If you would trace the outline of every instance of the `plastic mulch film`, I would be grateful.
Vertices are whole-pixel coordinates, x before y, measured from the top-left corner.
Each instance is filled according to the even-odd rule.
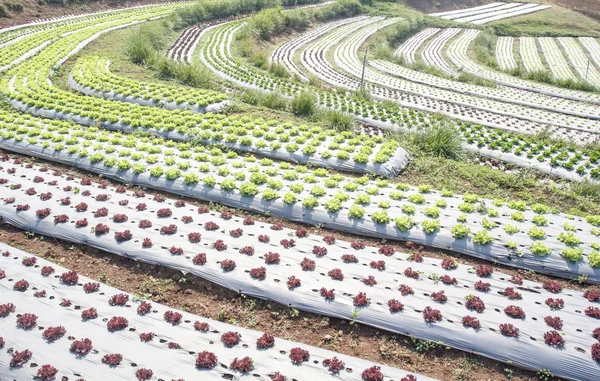
[[[9,223],[24,229],[66,240],[81,243],[133,259],[189,273],[247,295],[270,300],[306,311],[356,321],[393,332],[433,341],[502,361],[511,361],[514,365],[533,370],[548,369],[555,375],[574,380],[592,380],[599,367],[591,358],[592,332],[599,324],[593,316],[600,316],[597,303],[583,297],[581,292],[512,279],[501,273],[486,274],[486,269],[477,269],[433,259],[410,258],[387,248],[377,249],[314,235],[306,236],[288,229],[274,230],[270,224],[227,216],[204,210],[200,213],[195,208],[170,199],[157,200],[148,195],[86,185],[76,179],[69,181],[46,172],[26,173],[21,167],[16,179],[22,187],[4,187],[0,215]],[[560,320],[562,327],[556,333],[565,343],[555,346],[547,345],[546,337],[553,329],[547,325],[547,317]],[[520,330],[517,338],[502,335],[502,324],[511,324]],[[430,309],[439,311],[439,321],[425,322],[425,312]],[[465,315],[476,318],[481,328],[475,329],[463,325]],[[475,296],[482,302],[481,313],[466,307]],[[39,218],[39,211],[50,207],[45,218]],[[520,319],[509,316],[509,310],[523,315]],[[28,205],[29,209],[18,211],[17,205]],[[325,298],[322,290],[332,292]],[[105,225],[103,235],[98,224]]]
[[[289,380],[338,379],[352,381],[361,380],[362,371],[377,365],[364,360],[277,338],[271,348],[259,349],[256,343],[263,333],[207,319],[182,311],[174,310],[156,303],[150,303],[147,314],[139,313],[142,302],[135,297],[103,284],[95,292],[86,292],[83,285],[96,283],[92,280],[78,275],[74,285],[65,284],[60,277],[69,270],[0,242],[0,266],[5,276],[0,282],[3,307],[12,302],[16,310],[0,319],[0,331],[4,341],[4,349],[0,351],[0,379],[31,379],[45,365],[50,365],[59,370],[55,377],[83,378],[87,381],[149,379],[139,377],[143,369],[152,371],[153,379],[220,380],[224,378],[236,380],[243,379],[269,380],[278,371]],[[196,368],[196,359],[204,350],[216,355],[216,363],[213,369]],[[386,380],[403,379],[410,373],[382,365],[380,369]],[[86,355],[70,352],[75,340],[91,339],[91,350]],[[31,350],[31,358],[21,366],[9,367],[13,353]],[[309,360],[295,366],[289,357],[294,347],[308,351]],[[346,363],[337,374],[330,373],[321,362],[335,357]],[[17,319],[25,314],[37,315],[36,327],[28,329],[19,326]],[[242,359],[247,356],[252,360],[249,371],[242,372],[231,366],[235,359]],[[45,329],[62,326],[66,331],[54,341],[47,340],[44,335]],[[229,332],[241,334],[239,343],[228,347],[221,340],[222,335]],[[106,355],[120,355],[120,365],[111,366],[103,362]],[[81,314],[93,307],[98,315],[94,318],[83,319]],[[151,340],[144,342],[139,335],[153,333]],[[47,272],[49,266],[55,271],[46,277],[41,274],[43,267]],[[416,375],[418,381],[434,381],[430,378]],[[18,291],[23,284],[22,279],[29,283],[25,291]]]

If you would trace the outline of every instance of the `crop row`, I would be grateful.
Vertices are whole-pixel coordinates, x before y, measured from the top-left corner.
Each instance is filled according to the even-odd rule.
[[[514,55],[514,46],[513,48],[514,41],[514,37],[499,37],[497,41],[496,50],[496,57],[498,64],[501,69],[506,71],[513,70],[517,68],[517,64]]]
[[[591,290],[585,293],[563,289],[555,283],[538,284],[496,273],[488,266],[471,267],[457,264],[453,259],[424,259],[417,252],[410,255],[396,253],[391,246],[367,247],[359,241],[347,242],[310,234],[303,228],[292,230],[256,221],[252,217],[238,218],[226,210],[219,214],[204,207],[192,207],[183,202],[120,187],[116,188],[48,171],[43,168],[5,162],[15,173],[6,173],[3,196],[2,217],[17,226],[77,242],[81,242],[139,260],[188,272],[243,293],[271,300],[321,314],[336,316],[435,341],[443,339],[446,344],[504,360],[509,354],[491,348],[502,348],[517,339],[520,346],[535,348],[541,355],[522,361],[527,368],[545,368],[565,355],[575,361],[577,372],[552,368],[554,374],[568,374],[569,378],[582,379],[595,366],[588,350],[593,343],[594,318],[600,318],[600,311],[594,303],[600,302],[600,290]],[[483,336],[480,344],[457,345],[469,341],[472,333]],[[440,336],[444,330],[453,333],[451,338]],[[507,325],[513,326],[508,334],[503,328]]]
[[[448,192],[434,192],[426,185],[419,190],[400,184],[396,186],[385,180],[374,181],[364,178],[354,179],[320,169],[311,171],[304,167],[283,163],[276,165],[269,159],[257,160],[251,157],[240,160],[233,151],[224,156],[223,151],[147,138],[141,139],[88,128],[82,132],[64,122],[42,128],[34,122],[30,127],[18,117],[13,124],[6,124],[0,144],[3,148],[73,165],[120,180],[213,201],[314,224],[320,224],[368,236],[415,241],[509,264],[513,266],[535,269],[568,277],[587,274],[591,281],[596,281],[597,251],[596,235],[600,234],[597,218],[591,216],[589,220],[554,214],[551,219],[535,216],[524,203],[511,203],[507,206],[501,201],[482,200],[475,196],[467,196],[462,200]],[[547,213],[549,209],[535,206],[538,212]]]
[[[0,325],[4,334],[0,346],[0,358],[5,365],[0,370],[1,378],[48,380],[66,378],[95,380],[100,379],[132,379],[143,380],[166,379],[195,379],[200,373],[205,380],[235,379],[245,376],[280,381],[311,377],[321,380],[334,379],[371,381],[389,379],[406,381],[433,380],[427,377],[411,375],[401,370],[375,364],[359,359],[274,337],[271,333],[258,332],[211,320],[145,300],[80,275],[43,259],[0,243],[1,254],[0,287],[4,296],[0,308]]]
[[[209,90],[190,88],[180,86],[137,81],[113,74],[110,70],[110,61],[106,58],[94,56],[87,56],[78,60],[71,72],[71,78],[78,84],[96,92],[96,96],[145,105],[156,106],[172,109],[180,108],[184,110],[188,109],[197,112],[201,112],[218,108],[216,104],[221,104],[228,97],[224,94]]]
[[[449,28],[444,30],[433,38],[431,40],[425,47],[422,53],[422,58],[425,64],[436,67],[450,75],[457,75],[456,71],[448,65],[442,56],[442,53],[448,41],[456,36],[461,30],[458,28]]]
[[[558,40],[564,50],[565,54],[572,66],[576,71],[581,81],[586,81],[600,89],[600,73],[594,63],[587,57],[583,48],[579,43],[577,39],[569,37],[559,37]]]
[[[545,70],[545,67],[539,55],[536,41],[536,37],[519,37],[520,47],[520,54],[521,60],[525,68],[529,72],[540,72]]]
[[[469,47],[481,32],[475,29],[465,29],[463,33],[459,34],[456,39],[449,44],[447,50],[445,51],[446,55],[455,66],[461,70],[472,75],[488,80],[493,81],[501,85],[543,94],[558,98],[579,102],[588,103],[595,107],[600,103],[600,96],[595,93],[585,92],[561,88],[543,83],[526,80],[498,71],[493,70],[483,65],[478,63],[470,57],[468,53]],[[572,106],[566,106],[567,109]]]
[[[563,80],[574,80],[575,78],[570,68],[568,63],[562,53],[555,41],[550,37],[540,37],[538,40],[548,66],[555,78]]]
[[[293,126],[276,120],[265,121],[260,118],[241,117],[236,116],[228,117],[216,114],[199,114],[181,110],[167,110],[134,104],[78,95],[56,87],[47,79],[52,77],[53,67],[67,57],[77,47],[106,30],[107,24],[75,33],[49,46],[38,55],[10,71],[2,80],[2,88],[11,97],[13,106],[23,111],[58,119],[73,120],[84,125],[93,125],[100,123],[107,128],[122,130],[140,129],[178,140],[197,139],[208,144],[219,143],[241,151],[257,152],[266,156],[332,167],[350,171],[376,173],[394,177],[407,161],[405,151],[398,147],[398,142],[343,135],[343,141],[334,142],[335,131],[318,131],[319,139],[311,139],[313,132],[308,137],[298,136],[294,138],[279,131]],[[343,144],[346,140],[368,142],[359,148],[351,144]],[[114,21],[114,27],[122,26],[127,20]],[[138,16],[144,20],[154,14]],[[305,130],[310,128],[301,126]]]
[[[416,64],[415,55],[419,49],[423,46],[424,43],[439,32],[442,30],[439,28],[426,28],[408,39],[396,50],[395,55],[404,59],[406,63],[411,64]]]
[[[467,22],[480,25],[499,20],[518,16],[539,11],[550,8],[551,6],[532,3],[511,3],[495,2],[484,6],[479,6],[453,11],[429,14],[429,15],[460,22]]]

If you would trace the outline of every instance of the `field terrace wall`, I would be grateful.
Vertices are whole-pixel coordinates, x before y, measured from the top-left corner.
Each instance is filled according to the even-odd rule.
[[[2,338],[0,377],[8,379],[59,379],[63,377],[92,380],[121,379],[133,380],[166,379],[197,379],[210,380],[258,378],[262,380],[303,380],[309,378],[321,380],[333,379],[351,381],[366,380],[361,374],[368,369],[381,376],[380,380],[423,381],[435,381],[430,378],[396,369],[314,347],[274,337],[267,333],[258,332],[211,320],[155,303],[140,300],[135,296],[82,276],[43,259],[4,244],[0,242],[0,259],[2,299],[0,323]],[[325,366],[323,362],[335,358],[334,367]]]
[[[141,130],[180,141],[196,140],[206,144],[219,143],[240,151],[258,153],[274,158],[331,167],[341,170],[362,173],[373,173],[391,177],[396,176],[407,163],[408,155],[395,140],[374,139],[349,135],[361,144],[367,140],[373,143],[359,149],[334,142],[335,131],[330,131],[318,141],[300,137],[292,139],[286,134],[274,135],[286,124],[276,120],[265,121],[260,118],[245,118],[240,126],[238,118],[214,114],[199,114],[183,110],[167,110],[79,95],[55,87],[49,80],[56,66],[61,64],[91,41],[107,31],[161,15],[163,11],[159,9],[158,13],[140,14],[130,19],[119,20],[71,34],[50,45],[35,57],[8,72],[2,83],[2,89],[11,97],[11,104],[20,111],[49,118],[72,120],[86,126],[100,124],[105,128],[124,131]],[[255,141],[266,134],[283,140],[274,145],[263,140],[255,145]]]
[[[508,277],[482,264],[474,268],[458,264],[449,257],[445,261],[397,253],[390,247],[367,247],[359,241],[347,242],[317,235],[308,235],[304,229],[292,230],[254,220],[250,217],[240,218],[225,210],[219,214],[206,207],[192,207],[181,201],[91,182],[87,179],[74,178],[36,166],[5,162],[3,201],[0,212],[4,220],[23,229],[73,242],[82,243],[133,259],[190,273],[241,293],[282,303],[305,311],[353,320],[382,329],[433,341],[442,341],[447,345],[503,361],[510,360],[516,365],[529,369],[548,369],[555,375],[575,380],[591,380],[599,365],[592,360],[591,347],[596,341],[592,335],[600,315],[600,291],[585,293],[561,288],[552,282],[541,284]],[[511,324],[519,330],[518,337],[505,337],[504,324]],[[547,316],[560,319],[548,320],[555,330],[547,325]],[[462,323],[479,324],[474,329]],[[15,283],[18,277],[7,273]]]

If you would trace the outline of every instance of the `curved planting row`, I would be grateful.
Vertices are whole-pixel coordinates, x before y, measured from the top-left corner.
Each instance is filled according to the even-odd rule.
[[[407,40],[396,50],[395,55],[404,59],[406,63],[411,64],[416,64],[415,55],[418,50],[422,47],[424,43],[439,32],[442,30],[439,28],[427,28],[416,34]]]
[[[108,186],[49,172],[44,168],[5,163],[16,171],[1,175],[7,180],[0,210],[4,220],[22,228],[76,242],[80,242],[138,260],[191,273],[242,293],[275,301],[312,312],[359,321],[376,327],[435,341],[504,361],[510,359],[516,364],[531,369],[550,369],[553,374],[571,379],[586,380],[598,369],[593,357],[594,331],[600,318],[600,290],[593,289],[585,293],[563,289],[556,283],[538,284],[496,273],[488,266],[480,265],[475,268],[459,265],[452,259],[424,259],[418,253],[410,255],[395,253],[392,247],[367,248],[361,241],[346,242],[330,237],[309,235],[305,229],[292,230],[255,221],[251,217],[239,218],[226,211],[215,213],[204,207],[190,207],[184,202]],[[520,351],[530,354],[519,360],[513,351],[516,342]],[[568,362],[570,367],[556,366]]]
[[[513,48],[514,41],[514,37],[498,37],[496,48],[496,59],[500,68],[505,71],[517,69],[517,64],[514,55],[514,46]]]
[[[435,13],[429,15],[446,19],[453,20],[457,22],[467,22],[480,25],[499,20],[536,12],[550,8],[552,6],[533,3],[510,3],[496,2],[482,6],[478,6],[454,11]]]
[[[543,54],[550,70],[555,78],[563,80],[574,80],[576,79],[570,68],[568,63],[562,53],[555,41],[550,37],[539,37],[538,40]]]
[[[455,40],[450,43],[445,53],[452,63],[460,69],[472,75],[496,82],[502,85],[544,94],[563,99],[592,104],[583,107],[597,107],[600,102],[600,97],[598,94],[560,88],[542,83],[525,80],[512,76],[508,74],[492,70],[478,63],[471,58],[468,53],[470,44],[476,39],[480,31],[473,29],[465,29],[463,33],[459,34]]]
[[[424,85],[366,68],[365,73],[365,80],[373,83],[381,87],[371,87],[373,92],[377,91],[389,97],[390,91],[396,91],[400,94],[410,94],[410,100],[424,108],[431,107],[432,101],[447,110],[441,111],[454,116],[450,108],[458,109],[461,115],[457,117],[477,122],[483,119],[481,123],[502,129],[533,133],[545,130],[550,123],[556,128],[554,132],[557,136],[574,137],[581,138],[580,131],[589,132],[589,140],[583,141],[593,141],[599,131],[596,123],[587,119],[572,117],[544,110],[533,109],[520,105],[502,102]],[[381,27],[385,27],[387,22],[380,24],[376,23],[367,25],[354,32],[337,46],[333,54],[335,62],[341,69],[354,77],[354,84],[360,85],[360,79],[362,75],[362,63],[358,53],[360,46]],[[320,62],[315,62],[315,68],[333,71],[334,69]],[[338,39],[332,36],[327,46],[331,48]],[[339,77],[339,82],[344,83],[350,83],[347,79]],[[570,126],[568,122],[574,119],[578,126]],[[560,122],[567,124],[569,128],[563,128]],[[373,94],[378,97],[378,92]]]
[[[303,81],[307,83],[309,79],[304,74],[302,70],[294,63],[293,58],[298,49],[310,42],[322,36],[328,32],[334,29],[347,24],[365,19],[367,16],[359,16],[354,18],[344,19],[335,22],[329,23],[309,31],[303,34],[299,37],[286,42],[274,50],[270,58],[271,62],[282,65],[289,71]]]
[[[520,54],[521,60],[525,68],[529,72],[540,72],[545,70],[545,66],[543,64],[538,51],[536,39],[535,37],[519,37],[520,47]]]
[[[52,77],[55,65],[60,64],[75,51],[107,30],[111,24],[113,28],[124,27],[130,19],[124,19],[75,33],[51,45],[34,58],[8,72],[1,82],[2,90],[10,97],[12,106],[19,110],[50,118],[69,120],[88,126],[99,124],[108,129],[121,130],[141,130],[178,140],[196,140],[208,144],[222,144],[239,151],[252,152],[275,158],[313,164],[362,173],[373,173],[393,177],[404,167],[408,159],[406,152],[394,141],[385,141],[381,138],[373,139],[352,134],[339,135],[336,142],[335,131],[316,130],[301,125],[301,132],[308,130],[308,134],[292,136],[283,132],[293,124],[272,120],[266,121],[260,118],[234,116],[230,117],[214,114],[200,114],[182,110],[167,110],[127,103],[77,95],[54,86],[48,79]],[[133,23],[167,11],[169,9],[133,17]],[[347,139],[360,144],[345,144]]]
[[[7,124],[0,143],[2,148],[65,163],[129,183],[133,183],[259,212],[363,235],[392,239],[409,240],[515,266],[568,277],[587,276],[592,283],[600,281],[597,237],[600,233],[598,217],[591,217],[587,220],[561,215],[543,216],[550,212],[547,207],[536,205],[530,211],[525,203],[483,200],[473,194],[455,198],[451,192],[434,192],[427,186],[414,189],[402,184],[394,185],[385,180],[372,181],[365,177],[357,179],[329,173],[324,168],[311,171],[304,167],[282,162],[278,167],[268,158],[257,163],[253,156],[241,161],[233,151],[225,155],[218,149],[209,150],[203,147],[102,132],[91,128],[81,131],[68,125],[30,126],[17,118],[13,124]]]
[[[579,37],[578,42],[585,48],[587,53],[595,64],[600,68],[600,44],[595,38],[589,37]]]
[[[428,65],[437,67],[449,75],[457,75],[456,70],[452,69],[445,61],[442,56],[442,52],[448,41],[454,37],[460,32],[460,28],[448,28],[450,29],[445,29],[429,42],[422,52],[422,60]]]
[[[5,366],[0,368],[1,378],[47,380],[65,378],[83,380],[109,379],[148,380],[160,379],[173,380],[194,379],[200,377],[205,380],[239,379],[243,377],[256,377],[267,380],[280,381],[310,378],[322,380],[333,379],[352,381],[399,380],[404,381],[433,380],[429,378],[317,348],[277,338],[271,334],[254,331],[207,319],[152,302],[141,300],[137,297],[80,275],[35,256],[0,243],[0,286],[3,298],[0,308],[0,326],[2,330],[0,358]]]
[[[110,60],[95,56],[87,56],[78,60],[77,64],[73,67],[69,80],[71,85],[87,95],[100,97],[114,100],[134,103],[146,106],[162,107],[172,110],[176,109],[189,110],[196,112],[216,112],[225,107],[227,98],[225,94],[203,89],[185,88],[179,86],[136,81],[113,74],[110,70]]]
[[[588,58],[582,47],[579,43],[577,39],[569,37],[559,37],[558,41],[564,50],[565,54],[573,68],[574,68],[582,81],[586,81],[595,86],[600,88],[600,73],[596,67]]]

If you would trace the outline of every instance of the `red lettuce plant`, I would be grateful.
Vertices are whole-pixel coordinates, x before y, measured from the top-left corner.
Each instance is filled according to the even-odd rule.
[[[591,355],[593,360],[599,362],[600,362],[600,343],[596,343],[591,346]]]
[[[128,327],[128,321],[127,319],[123,317],[115,316],[110,319],[107,323],[107,329],[111,332],[119,331],[124,329]]]
[[[342,272],[339,268],[334,268],[328,272],[328,275],[334,280],[343,281],[344,277],[343,273]]]
[[[200,369],[210,369],[214,368],[217,364],[218,360],[216,355],[214,353],[206,351],[203,351],[198,354],[196,361],[196,367]]]
[[[294,365],[299,365],[310,360],[310,355],[308,351],[298,347],[295,348],[292,348],[290,351],[289,357]]]
[[[336,241],[336,238],[334,236],[330,235],[327,235],[323,237],[323,241],[327,244],[329,245],[333,245]]]
[[[552,346],[559,347],[563,345],[565,341],[560,333],[554,330],[553,330],[546,332],[544,335],[544,340],[547,345]]]
[[[136,205],[136,210],[141,211],[145,211],[147,209],[147,205],[144,203],[138,203],[140,204]]]
[[[181,345],[175,342],[169,342],[168,344],[168,348],[171,349],[180,349],[181,347]]]
[[[349,254],[345,254],[341,257],[344,263],[357,263],[359,262],[357,257],[355,255]]]
[[[94,212],[94,217],[97,218],[104,217],[108,216],[108,212],[109,212],[107,208],[103,207],[104,208],[100,208]]]
[[[166,311],[164,314],[164,320],[169,323],[173,325],[179,325],[183,316],[181,313],[175,311]]]
[[[22,211],[28,211],[30,208],[29,204],[26,204],[22,205],[17,205],[16,210],[17,212]]]
[[[190,216],[182,216],[181,221],[186,224],[192,223],[193,222],[193,218]]]
[[[283,230],[283,225],[281,223],[277,223],[273,225],[269,228],[272,230],[278,231]]]
[[[392,313],[396,313],[402,311],[404,307],[404,305],[399,301],[395,299],[390,299],[388,302],[389,311]]]
[[[236,238],[238,238],[242,236],[243,234],[243,230],[241,228],[237,228],[237,229],[232,230],[231,229],[229,233],[231,237]]]
[[[221,342],[227,347],[232,347],[240,343],[241,336],[242,335],[237,332],[233,332],[231,331],[224,333],[221,337]]]
[[[424,319],[427,323],[432,323],[437,322],[442,320],[442,315],[440,311],[427,306],[423,311],[423,315]]]
[[[384,380],[384,376],[382,372],[381,371],[379,366],[374,366],[364,370],[361,375],[362,376],[362,380],[367,381],[382,381]]]
[[[255,223],[255,221],[250,216],[246,216],[243,221],[243,225],[247,225],[246,226],[250,225],[254,225]]]
[[[22,260],[22,264],[27,267],[31,267],[35,265],[37,262],[37,258],[35,257],[24,257]]]
[[[60,278],[61,282],[67,285],[75,285],[78,283],[79,279],[78,275],[76,272],[72,271],[68,271],[64,273],[60,276]]]
[[[204,224],[204,226],[205,230],[210,231],[218,230],[219,229],[219,225],[211,221],[210,221]]]
[[[129,296],[126,294],[120,293],[122,294],[116,294],[111,297],[108,302],[110,306],[125,306],[129,300]]]
[[[184,207],[186,206],[185,202],[182,200],[177,200],[177,202],[176,200],[174,204],[175,206],[175,207],[179,208]]]
[[[219,251],[223,251],[227,249],[227,244],[225,244],[223,240],[218,240],[214,242],[212,246],[215,250]]]
[[[161,235],[172,235],[176,234],[178,229],[176,225],[172,224],[169,224],[171,225],[161,227],[160,232]]]
[[[40,219],[44,219],[50,215],[51,211],[51,209],[49,208],[45,208],[36,211],[36,216]]]
[[[257,339],[257,347],[261,349],[265,349],[273,347],[275,342],[275,338],[272,334],[268,333],[264,333],[262,336]]]
[[[484,303],[479,297],[471,295],[469,295],[466,297],[466,301],[465,305],[467,309],[481,313],[485,310],[485,305]]]
[[[546,316],[544,319],[545,323],[549,326],[553,328],[558,330],[562,329],[563,325],[562,319],[560,317],[556,317]]]
[[[91,191],[87,190],[86,190],[81,193],[81,195],[86,197],[91,195]]]
[[[252,371],[254,368],[253,364],[253,360],[249,357],[245,357],[241,359],[235,358],[233,361],[230,365],[230,368],[234,370],[238,371],[242,373],[246,373]]]
[[[205,322],[196,321],[194,324],[194,329],[198,331],[204,332],[208,332],[209,328],[209,324]]]
[[[155,334],[153,332],[150,332],[146,333],[142,333],[139,335],[140,341],[144,342],[148,342],[152,340],[154,338]]]
[[[55,272],[54,268],[51,266],[43,266],[41,270],[41,275],[45,277],[49,276],[50,275]]]
[[[289,239],[282,239],[280,242],[280,243],[284,248],[288,248],[293,247],[295,246],[295,242],[293,239],[287,240]]]
[[[595,328],[592,334],[592,335],[595,339],[600,340],[600,327],[596,328]]]
[[[265,254],[265,263],[268,264],[279,264],[280,262],[280,255],[277,253],[269,252]]]
[[[122,355],[117,353],[118,354],[106,354],[102,359],[102,363],[106,364],[110,366],[116,366],[120,364],[123,358],[123,356]]]
[[[371,261],[370,263],[370,267],[374,269],[376,269],[380,271],[384,271],[386,267],[385,262],[386,261],[381,260],[379,261]]]
[[[25,291],[29,288],[29,281],[28,283],[25,279],[17,281],[13,286],[13,289],[16,291],[24,292]]]
[[[447,285],[456,285],[457,283],[457,282],[456,278],[452,277],[449,275],[446,274],[440,277],[441,282]]]
[[[45,290],[41,290],[43,291],[38,291],[34,293],[34,297],[38,298],[42,298],[46,297],[47,294]]]
[[[56,215],[54,218],[54,223],[57,224],[61,223],[65,223],[69,221],[69,217],[65,214],[60,214],[62,215]]]
[[[296,276],[292,276],[288,278],[287,285],[289,289],[293,289],[298,287],[301,286],[301,280],[295,277]]]
[[[138,223],[138,227],[142,229],[144,229],[151,228],[153,225],[151,221],[144,219],[143,219]]]
[[[141,302],[137,309],[137,314],[143,316],[147,314],[152,311],[152,307],[151,303],[144,301],[142,302]]]
[[[345,363],[337,358],[338,357],[332,357],[334,358],[322,360],[323,365],[327,368],[330,373],[336,374],[340,372],[341,370],[345,369]]]
[[[173,255],[183,255],[184,252],[182,248],[173,246],[169,249],[169,252]]]
[[[145,248],[151,248],[153,245],[153,243],[151,239],[147,237],[143,239],[142,243],[142,247]]]
[[[508,305],[504,310],[505,314],[511,317],[515,318],[524,319],[525,317],[525,312],[521,309],[523,308],[513,305]]]
[[[88,222],[87,218],[85,218],[76,221],[76,228],[81,228],[86,227],[88,226]]]
[[[122,232],[115,232],[115,240],[118,242],[125,242],[131,240],[133,237],[131,232],[129,231],[131,230],[126,230]]]
[[[129,204],[129,200],[125,199],[121,200],[117,203],[121,206],[127,206]]]
[[[364,307],[369,305],[370,303],[370,298],[367,298],[366,293],[360,292],[358,292],[360,293],[353,298],[353,302],[354,306],[359,307]]]
[[[227,272],[233,271],[235,269],[236,265],[235,261],[227,259],[222,261],[221,261],[220,265],[223,270]]]
[[[493,268],[487,265],[481,265],[481,264],[476,266],[476,275],[483,278],[488,277],[494,272]]]
[[[403,296],[411,295],[415,294],[414,293],[413,289],[410,286],[403,284],[399,287],[399,290]]]
[[[582,295],[589,301],[592,302],[600,302],[600,289],[596,288],[592,288],[588,290]]]
[[[592,317],[598,319],[600,319],[600,308],[591,306],[587,308],[586,307],[585,313],[587,316]]]
[[[168,208],[162,208],[157,211],[157,217],[162,218],[167,218],[172,216],[172,211]]]
[[[420,275],[418,271],[414,271],[411,267],[408,268],[404,270],[404,275],[407,277],[415,279],[418,279]]]
[[[301,264],[302,270],[305,271],[314,271],[316,266],[316,265],[315,261],[305,257],[302,261]]]
[[[43,333],[43,337],[47,340],[51,342],[53,342],[63,337],[66,332],[66,331],[65,327],[61,326],[57,326],[55,327],[49,327],[45,329]]]
[[[383,246],[378,249],[379,254],[381,254],[387,256],[391,256],[395,253],[395,249],[393,247],[389,246]]]
[[[254,246],[243,246],[239,251],[240,254],[242,254],[250,256],[254,255],[255,251],[256,250],[252,247]]]
[[[28,196],[32,196],[38,193],[37,192],[35,189],[36,188],[31,187],[26,190],[25,189],[25,194],[30,195]]]
[[[73,341],[70,347],[70,351],[75,354],[80,356],[84,356],[88,354],[92,349],[93,348],[93,344],[91,340],[87,338],[82,338],[84,339]]]
[[[513,325],[509,323],[507,324],[500,324],[499,328],[502,334],[502,335],[510,337],[517,337],[519,334],[519,329]]]
[[[47,364],[42,366],[38,369],[36,376],[41,381],[47,381],[52,380],[57,373],[58,373],[58,369],[51,365]]]
[[[137,190],[133,192],[133,196],[137,198],[140,198],[145,197],[145,192],[141,190]]]
[[[82,320],[87,320],[94,319],[98,317],[98,314],[96,309],[92,307],[86,310],[82,311],[81,316]]]
[[[265,280],[266,278],[266,268],[264,267],[260,267],[258,268],[254,268],[249,271],[251,277],[258,280]]]
[[[511,300],[518,300],[522,299],[522,298],[521,294],[516,291],[511,287],[507,287],[504,291],[504,295],[507,297]]]
[[[559,298],[548,298],[545,300],[545,304],[549,306],[552,310],[558,310],[563,308],[564,306],[564,300]]]
[[[367,285],[372,286],[377,284],[377,282],[375,278],[373,276],[369,275],[368,278],[362,279],[361,282]]]
[[[509,281],[514,284],[518,285],[522,285],[523,283],[523,278],[517,275],[514,275]]]
[[[420,253],[411,253],[408,258],[408,260],[418,262],[416,263],[421,263],[423,262],[423,258]]]
[[[206,264],[207,260],[207,258],[206,253],[198,253],[192,260],[193,264],[202,266]]]
[[[320,289],[320,292],[321,296],[325,298],[326,300],[330,300],[330,301],[335,299],[335,293],[334,295],[335,290],[334,289],[328,290],[324,287]]]
[[[365,248],[366,247],[364,243],[360,241],[354,241],[351,243],[351,247],[356,250],[361,250]]]
[[[95,198],[95,200],[100,202],[107,201],[108,199],[108,195],[106,194],[98,194]]]
[[[38,317],[34,314],[26,313],[24,313],[17,318],[17,326],[25,330],[27,330],[31,329],[36,326]]]
[[[259,241],[263,243],[269,243],[270,241],[270,237],[267,235],[259,235],[258,238]]]
[[[150,369],[145,368],[141,368],[136,371],[136,377],[137,377],[139,381],[144,381],[149,380],[151,379],[153,375],[153,371]]]
[[[296,229],[295,234],[298,238],[304,238],[308,236],[308,231],[305,229],[300,227]]]
[[[40,176],[35,176],[33,180],[34,183],[40,183],[44,181],[44,178]]]
[[[232,212],[228,210],[224,210],[221,214],[220,217],[225,220],[229,220],[233,217],[233,213]]]
[[[199,243],[201,240],[201,234],[197,232],[193,232],[188,234],[188,238],[189,242],[194,243]]]
[[[319,257],[319,258],[324,256],[328,253],[327,248],[318,246],[314,245],[316,246],[313,246],[312,253]]]
[[[486,292],[490,290],[491,284],[487,282],[479,281],[474,284],[475,289],[482,292]]]
[[[479,329],[481,325],[480,324],[479,320],[475,317],[469,316],[467,315],[462,318],[462,324],[467,327],[470,327],[475,329]]]
[[[67,299],[63,299],[60,304],[61,307],[69,307],[73,304],[72,303],[71,301]]]
[[[408,375],[400,379],[400,381],[417,381],[417,378],[413,375]]]
[[[32,356],[32,352],[30,350],[26,349],[22,351],[14,351],[12,354],[10,363],[10,367],[20,367],[24,365],[25,363],[29,361]]]
[[[543,282],[543,288],[549,292],[554,293],[559,293],[562,291],[562,287],[558,282],[554,281]]]
[[[430,297],[436,302],[439,303],[445,303],[447,300],[447,295],[446,297],[444,290],[437,292],[432,292]]]
[[[12,204],[17,200],[13,197],[8,197],[10,198],[7,198],[3,201],[7,204]]]
[[[100,223],[95,226],[94,231],[96,236],[100,236],[106,234],[110,232],[110,227],[104,224],[103,224]]]
[[[53,195],[52,194],[51,192],[48,192],[40,194],[40,200],[43,201],[47,201],[51,199]]]
[[[197,210],[198,214],[205,214],[210,212],[210,210],[207,206],[203,205],[200,205]]]
[[[166,199],[166,197],[162,195],[158,194],[155,194],[153,198],[153,200],[160,203],[160,202],[164,202]]]

